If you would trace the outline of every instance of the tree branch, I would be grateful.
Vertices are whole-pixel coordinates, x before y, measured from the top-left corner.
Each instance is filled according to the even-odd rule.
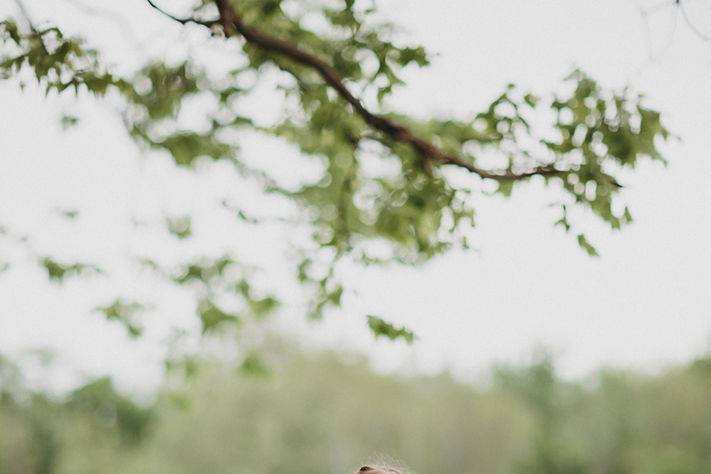
[[[442,164],[458,166],[482,177],[499,181],[508,181],[524,179],[537,175],[554,176],[563,172],[549,165],[538,166],[527,172],[517,174],[507,170],[494,171],[483,169],[457,156],[447,153],[429,142],[417,136],[409,129],[393,120],[376,114],[368,110],[359,99],[352,94],[336,70],[321,59],[288,42],[245,24],[229,0],[215,0],[220,16],[219,21],[227,37],[239,34],[249,43],[267,52],[279,54],[316,71],[329,86],[334,89],[343,100],[349,104],[354,110],[369,126],[385,135],[395,142],[407,144],[414,148],[423,159],[425,167],[429,169],[430,161],[436,161]]]
[[[175,16],[171,14],[164,10],[160,7],[152,0],[146,0],[151,7],[170,19],[179,23],[183,25],[190,23],[201,25],[209,28],[219,23],[219,20],[200,20],[196,18],[192,17],[187,17],[183,18]]]

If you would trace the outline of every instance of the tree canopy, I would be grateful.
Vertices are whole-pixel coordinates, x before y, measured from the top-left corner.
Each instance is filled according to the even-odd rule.
[[[45,19],[40,8],[30,15],[19,2],[18,14],[0,22],[0,78],[22,85],[32,80],[49,95],[89,96],[117,104],[126,131],[147,154],[169,154],[177,167],[190,169],[214,162],[229,162],[240,176],[234,186],[254,186],[260,193],[276,198],[284,212],[277,216],[264,216],[223,203],[245,226],[262,226],[273,222],[306,230],[309,239],[295,240],[300,256],[294,259],[294,276],[311,295],[308,317],[317,318],[339,306],[348,286],[339,276],[338,267],[345,262],[364,266],[398,264],[418,265],[454,249],[469,248],[479,198],[497,195],[509,197],[515,188],[534,181],[549,188],[560,214],[556,223],[593,257],[598,252],[569,214],[579,212],[591,214],[615,230],[632,222],[632,212],[619,197],[626,177],[644,161],[666,162],[658,147],[669,135],[658,112],[647,105],[641,95],[629,89],[609,90],[581,70],[573,70],[550,94],[540,97],[511,83],[481,111],[473,111],[469,117],[426,117],[401,114],[388,101],[396,89],[405,87],[404,72],[428,67],[432,58],[424,46],[405,42],[395,26],[380,17],[375,0],[195,0],[188,12],[167,11],[171,2],[146,1],[145,15],[160,15],[199,35],[202,47],[219,53],[220,65],[195,55],[178,61],[155,57],[132,73],[102,60],[102,52]],[[286,301],[273,288],[256,283],[237,251],[183,262],[169,268],[148,257],[139,263],[174,284],[196,291],[195,308],[205,335],[265,317]],[[307,179],[286,180],[274,169],[256,167],[243,157],[239,145],[246,133],[285,141],[312,162],[317,172]],[[115,301],[99,302],[97,311],[111,321],[122,323],[131,336],[141,335],[140,312],[150,309],[150,302],[134,301],[117,294]],[[37,261],[57,284],[81,274],[111,278],[111,272],[90,262],[67,262],[43,254]],[[376,336],[413,341],[414,333],[371,313],[364,321]],[[175,239],[190,239],[193,231],[190,216],[166,219],[167,230]],[[263,96],[266,84],[269,96],[281,104],[281,113],[265,118],[251,100]],[[2,239],[20,239],[9,228],[0,228]],[[73,127],[79,118],[66,115],[62,124]],[[196,101],[201,104],[199,118],[194,113]],[[246,357],[247,366],[259,362]],[[78,218],[70,209],[67,219]]]

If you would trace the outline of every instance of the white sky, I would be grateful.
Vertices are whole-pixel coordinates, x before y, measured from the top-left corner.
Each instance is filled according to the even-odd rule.
[[[711,44],[698,39],[680,20],[675,33],[671,30],[672,9],[663,9],[651,17],[649,36],[636,3],[622,0],[444,0],[437,2],[388,0],[384,13],[404,27],[409,35],[439,54],[431,68],[413,72],[393,103],[399,110],[416,114],[465,114],[477,111],[511,80],[542,94],[552,90],[575,64],[608,86],[630,85],[646,94],[650,104],[664,112],[669,128],[684,140],[664,147],[671,166],[649,165],[626,178],[626,196],[637,222],[615,234],[594,223],[586,225],[603,258],[588,259],[570,237],[553,228],[554,214],[545,206],[556,197],[531,184],[508,200],[481,197],[478,207],[477,252],[451,254],[422,267],[348,272],[359,294],[348,297],[345,310],[312,328],[293,307],[281,312],[280,325],[333,346],[367,350],[377,365],[387,369],[452,367],[460,373],[476,372],[499,360],[519,360],[540,344],[558,351],[563,373],[576,377],[602,365],[653,368],[689,358],[708,349],[711,338],[711,185],[711,119]],[[165,157],[142,158],[108,107],[86,100],[46,99],[33,91],[23,94],[7,83],[0,86],[0,223],[32,235],[40,252],[108,263],[142,251],[168,262],[188,252],[236,249],[252,261],[266,261],[270,272],[262,277],[294,294],[283,263],[285,230],[270,228],[256,232],[232,227],[213,204],[226,195],[243,204],[248,193],[236,189],[227,166],[202,169],[195,177],[172,168]],[[111,281],[79,281],[61,289],[47,283],[40,271],[25,264],[0,276],[0,352],[16,354],[33,347],[49,347],[60,353],[60,364],[71,374],[113,373],[128,387],[154,386],[167,322],[191,325],[192,299],[143,275],[120,271]],[[107,48],[110,60],[135,65],[148,54],[171,56],[201,35],[172,26],[138,0],[90,2],[123,15],[136,41],[127,42],[126,30],[101,17],[86,17],[64,0],[26,1],[35,19],[49,18]],[[117,289],[158,301],[162,310],[150,316],[148,338],[140,343],[127,341],[118,328],[103,323],[86,309],[115,295]],[[170,244],[159,232],[137,231],[127,224],[132,216],[158,223],[166,212],[177,216],[188,210],[196,213],[197,248]],[[413,347],[371,341],[364,328],[362,314],[377,313],[415,329],[420,339]],[[246,142],[244,153],[270,162],[288,174],[299,172],[280,145]],[[711,2],[697,0],[689,5],[693,18],[711,33]],[[64,135],[57,124],[58,115],[68,109],[82,118],[81,126]],[[78,208],[82,214],[77,224],[68,224],[51,211],[55,207]],[[16,247],[0,253],[20,260]],[[11,1],[0,6],[0,15],[14,8]]]

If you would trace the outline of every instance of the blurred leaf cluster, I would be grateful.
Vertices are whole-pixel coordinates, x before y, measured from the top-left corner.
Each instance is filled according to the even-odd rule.
[[[65,36],[59,27],[27,25],[27,21],[8,19],[0,23],[0,73],[4,79],[22,82],[32,77],[48,94],[89,91],[98,97],[112,96],[121,103],[121,114],[129,134],[147,151],[155,151],[171,157],[176,166],[194,169],[198,163],[229,162],[240,172],[238,186],[256,185],[267,196],[278,196],[291,211],[290,222],[310,236],[307,242],[299,241],[299,259],[294,264],[298,280],[312,296],[306,313],[316,318],[341,305],[351,286],[342,280],[338,267],[345,261],[359,265],[419,264],[453,249],[469,247],[475,225],[476,199],[493,194],[509,197],[514,188],[534,179],[550,188],[561,214],[556,224],[574,235],[578,245],[593,257],[599,252],[571,215],[575,212],[591,213],[615,230],[632,221],[632,214],[620,197],[626,170],[633,170],[644,160],[664,162],[658,145],[669,137],[658,112],[648,107],[642,97],[628,90],[609,91],[581,71],[572,72],[561,87],[568,92],[541,97],[511,84],[485,108],[467,117],[421,117],[400,115],[389,105],[407,70],[429,66],[430,56],[422,45],[405,43],[394,25],[383,22],[372,0],[337,0],[331,1],[245,0],[228,3],[247,26],[298,53],[288,55],[263,47],[246,37],[235,36],[214,23],[199,24],[218,15],[215,1],[195,1],[191,9],[195,19],[180,26],[201,31],[206,46],[218,51],[229,43],[229,54],[222,52],[220,68],[210,66],[196,54],[175,62],[153,57],[132,74],[117,76],[83,40]],[[274,169],[256,168],[240,155],[240,138],[245,131],[288,143],[319,170],[315,177],[285,182]],[[211,280],[199,296],[198,312],[204,334],[240,320],[238,314],[222,309],[210,287],[234,285],[219,271],[208,277],[187,261],[188,271],[181,279],[162,272],[177,284]],[[247,100],[264,93],[266,83],[269,95],[282,103],[282,110],[272,119],[264,119]],[[267,313],[276,307],[278,295],[250,301],[246,274],[237,287],[255,313]],[[84,272],[80,264],[59,264],[48,257],[43,263],[53,281]],[[167,221],[171,235],[189,241],[196,231],[188,214]],[[329,79],[312,66],[315,60],[328,66],[339,79]],[[439,159],[422,151],[433,147],[460,160]],[[401,139],[410,132],[427,145],[422,148]],[[352,94],[361,106],[344,101],[344,94]],[[371,322],[370,327],[379,335],[383,326]],[[190,113],[196,102],[201,104],[200,114]]]

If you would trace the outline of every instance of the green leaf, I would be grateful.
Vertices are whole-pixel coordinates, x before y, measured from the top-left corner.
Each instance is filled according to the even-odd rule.
[[[623,215],[624,222],[628,224],[633,222],[634,220],[630,210],[628,207],[625,207]]]
[[[379,317],[372,315],[367,316],[368,325],[371,331],[376,337],[376,338],[382,336],[392,340],[403,339],[407,344],[411,344],[415,341],[415,336],[413,332],[405,327],[400,326],[400,327],[394,325],[386,321]]]
[[[215,281],[223,277],[226,269],[232,266],[236,263],[230,256],[223,256],[214,260],[206,259],[201,259],[185,265],[172,279],[177,283],[183,285],[194,282],[200,282],[208,286]]]
[[[588,255],[595,257],[599,256],[599,255],[596,249],[587,239],[583,233],[577,235],[577,241],[579,246],[584,250],[585,250]]]
[[[154,146],[158,148],[163,148],[170,152],[176,164],[180,166],[192,166],[197,158],[204,157],[208,157],[214,160],[229,159],[233,157],[233,149],[231,146],[221,142],[211,133],[203,134],[190,131],[181,131],[165,138],[154,142]]]
[[[63,114],[60,118],[60,122],[62,130],[66,131],[77,126],[80,120],[78,117],[68,114]]]
[[[236,315],[228,313],[222,310],[209,300],[203,300],[198,307],[198,314],[202,324],[202,333],[205,334],[216,331],[223,328],[226,324],[237,325],[241,322],[240,318]]]
[[[47,272],[50,280],[57,283],[62,283],[67,277],[76,276],[89,273],[98,274],[103,273],[101,269],[93,265],[84,263],[79,263],[63,264],[49,257],[43,257],[40,262]]]

